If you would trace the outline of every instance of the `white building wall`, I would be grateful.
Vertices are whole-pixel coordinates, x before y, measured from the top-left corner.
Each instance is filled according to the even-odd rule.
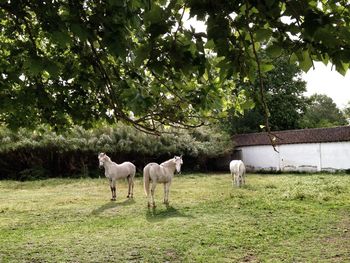
[[[311,143],[309,144],[286,144],[280,146],[279,156],[280,160],[280,165],[279,170],[284,171],[299,171],[312,172],[316,172],[321,170],[320,152],[320,143]]]
[[[269,171],[274,171],[278,170],[279,166],[279,154],[271,147],[273,146],[266,145],[262,145],[260,146],[256,146],[240,147],[236,149],[241,150],[242,150],[242,159],[245,164],[248,171],[264,170]]]
[[[237,147],[237,150],[242,150],[242,161],[246,164],[247,170],[252,171],[264,170],[267,171],[304,171],[308,172],[327,171],[332,171],[350,169],[350,142],[336,142],[332,143],[321,143],[299,144],[288,144],[277,146],[278,152],[274,151],[273,147],[268,145]]]
[[[327,171],[331,171],[339,169],[350,169],[350,142],[335,142],[333,143],[325,143],[321,144],[321,148],[322,160],[321,158],[322,168],[320,169]]]

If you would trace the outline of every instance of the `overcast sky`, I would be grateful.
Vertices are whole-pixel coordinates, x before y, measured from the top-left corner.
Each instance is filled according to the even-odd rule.
[[[315,93],[321,94],[325,94],[333,99],[333,101],[337,104],[338,108],[342,109],[350,100],[350,72],[347,73],[345,77],[340,74],[336,72],[334,68],[332,69],[330,64],[326,66],[320,62],[315,62],[315,70],[311,69],[305,74],[303,74],[303,78],[307,83],[307,90],[306,95],[309,96]]]

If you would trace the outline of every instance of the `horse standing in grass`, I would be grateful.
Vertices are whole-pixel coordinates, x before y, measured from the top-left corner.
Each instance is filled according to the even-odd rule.
[[[105,169],[105,176],[109,179],[110,187],[112,193],[112,197],[111,200],[114,201],[116,200],[116,180],[119,179],[127,178],[128,182],[128,194],[127,198],[133,197],[134,180],[135,172],[136,174],[136,169],[135,165],[130,162],[123,162],[122,164],[118,164],[112,161],[111,160],[105,153],[100,153],[98,156],[99,164],[100,168],[104,167]]]
[[[230,170],[232,177],[232,182],[233,186],[235,185],[238,187],[245,184],[245,177],[246,169],[244,163],[240,160],[232,160],[230,163]]]
[[[164,162],[160,164],[154,163],[150,163],[145,166],[143,170],[144,188],[148,201],[148,207],[152,206],[155,207],[154,194],[157,183],[164,183],[164,204],[168,205],[169,203],[168,196],[169,198],[169,190],[175,170],[179,173],[181,172],[181,166],[183,163],[182,157],[175,156],[175,157]],[[152,183],[151,188],[151,202],[149,197],[150,183]]]

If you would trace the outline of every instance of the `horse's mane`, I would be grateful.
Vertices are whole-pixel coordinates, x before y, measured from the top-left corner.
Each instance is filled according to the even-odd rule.
[[[172,158],[160,164],[162,166],[168,166],[170,162],[172,165],[173,163],[173,159],[175,158]]]
[[[111,158],[106,154],[104,152],[103,158],[108,161],[112,162]],[[102,152],[100,155],[103,154]]]

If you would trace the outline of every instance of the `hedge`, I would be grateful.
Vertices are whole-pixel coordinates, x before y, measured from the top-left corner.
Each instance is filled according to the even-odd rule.
[[[103,171],[98,171],[98,165],[97,156],[99,152],[106,152],[115,162],[120,163],[127,160],[132,162],[137,166],[138,175],[142,173],[143,166],[149,162],[161,162],[181,153],[184,157],[184,164],[183,169],[188,171],[201,170],[217,170],[214,160],[219,159],[223,156],[230,154],[233,147],[232,143],[228,135],[214,130],[207,127],[193,130],[167,130],[160,136],[146,134],[126,125],[119,124],[112,126],[102,125],[93,129],[87,130],[77,126],[63,132],[57,132],[46,126],[41,126],[34,130],[22,129],[12,131],[4,127],[0,128],[0,179],[28,180],[55,177],[71,177],[82,176],[91,177],[103,175]]]

